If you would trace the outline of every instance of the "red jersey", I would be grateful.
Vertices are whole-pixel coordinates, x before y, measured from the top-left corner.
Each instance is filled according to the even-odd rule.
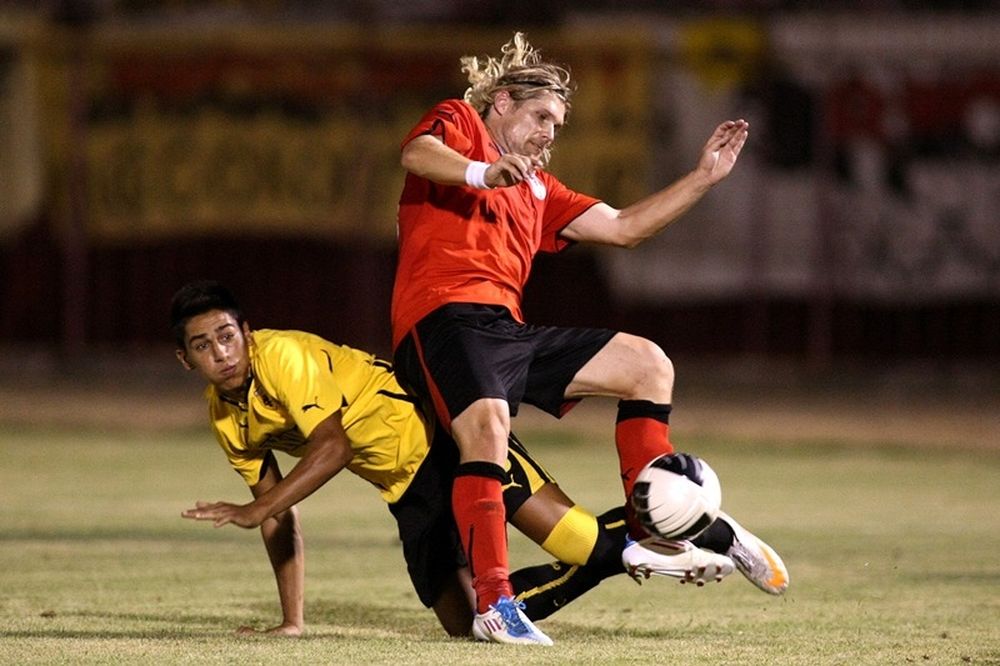
[[[522,295],[536,252],[559,252],[570,243],[558,236],[561,230],[599,200],[570,190],[549,173],[538,170],[536,178],[511,187],[481,190],[466,186],[445,186],[408,173],[399,203],[398,220],[399,256],[392,303],[393,348],[419,320],[445,303],[462,302],[506,306],[518,321],[524,321],[521,309]],[[404,139],[403,146],[417,136],[431,134],[469,159],[491,163],[502,155],[476,110],[462,100],[446,100],[429,111]]]

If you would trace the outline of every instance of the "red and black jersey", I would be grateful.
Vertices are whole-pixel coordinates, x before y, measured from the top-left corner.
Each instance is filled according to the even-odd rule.
[[[569,189],[550,174],[539,170],[533,182],[526,181],[514,186],[482,191],[468,186],[440,185],[413,174],[407,174],[398,212],[399,258],[392,302],[393,347],[422,318],[445,303],[462,302],[506,306],[518,321],[523,321],[521,306],[522,295],[536,252],[559,252],[570,243],[559,237],[560,231],[599,200]],[[429,111],[403,140],[403,146],[417,136],[432,134],[469,159],[491,163],[502,155],[477,112],[463,100],[446,100]]]

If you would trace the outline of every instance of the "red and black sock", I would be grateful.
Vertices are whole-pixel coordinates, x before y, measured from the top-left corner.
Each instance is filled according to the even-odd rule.
[[[636,476],[647,463],[654,458],[675,451],[669,439],[669,417],[672,405],[655,403],[645,400],[623,400],[619,402],[615,433],[615,440],[620,462],[621,477],[625,493],[630,536],[636,539],[646,536],[636,520],[631,509],[630,499]]]
[[[505,507],[503,503],[502,484],[507,478],[503,468],[493,463],[481,461],[462,463],[457,469],[452,494],[452,508],[468,561],[477,598],[477,613],[483,613],[502,596],[513,596],[509,576]]]

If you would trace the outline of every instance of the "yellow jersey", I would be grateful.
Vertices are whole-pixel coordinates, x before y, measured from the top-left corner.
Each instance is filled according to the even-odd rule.
[[[246,398],[237,401],[223,395],[212,385],[206,391],[214,434],[232,466],[251,487],[259,481],[268,450],[276,450],[301,458],[305,443],[316,426],[338,410],[354,454],[348,469],[377,487],[386,502],[392,503],[400,499],[429,450],[430,428],[417,407],[416,400],[399,387],[390,364],[364,352],[330,342],[318,336],[300,331],[262,329],[251,333],[248,340],[251,374]]]

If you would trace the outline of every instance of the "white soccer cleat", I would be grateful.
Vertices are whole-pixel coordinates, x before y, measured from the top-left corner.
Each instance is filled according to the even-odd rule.
[[[553,646],[553,640],[536,628],[523,612],[524,604],[506,596],[501,596],[497,603],[490,606],[487,612],[475,615],[472,629],[475,640],[510,644]]]
[[[775,595],[783,595],[789,584],[789,575],[787,569],[779,555],[767,544],[744,528],[726,513],[720,511],[718,519],[723,521],[731,527],[735,536],[732,546],[728,549],[727,554],[735,563],[736,567],[750,582],[763,591]]]
[[[622,553],[622,560],[628,574],[639,583],[653,575],[666,576],[679,579],[681,583],[693,583],[699,587],[710,581],[718,582],[734,571],[735,567],[730,557],[695,547],[691,542],[682,540],[668,540],[651,536],[637,542],[627,537],[626,546]]]

